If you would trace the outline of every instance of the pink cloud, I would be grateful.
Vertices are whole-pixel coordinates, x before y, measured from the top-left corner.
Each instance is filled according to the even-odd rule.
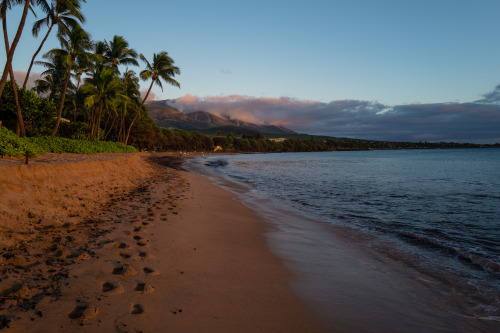
[[[500,142],[498,131],[500,127],[500,104],[474,103],[446,103],[388,106],[375,102],[355,100],[336,100],[328,103],[284,97],[276,98],[267,97],[259,98],[244,95],[212,96],[203,97],[191,95],[186,95],[167,103],[182,112],[206,111],[230,119],[268,125],[281,125],[302,133],[381,140],[400,141],[414,141],[423,140],[468,142]]]
[[[41,78],[41,74],[37,73],[31,72],[26,87],[29,89],[35,87],[35,81]],[[17,84],[18,84],[21,88],[23,84],[26,76],[26,72],[22,71],[14,71],[14,76]]]
[[[244,95],[212,96],[202,97],[191,95],[186,95],[175,100],[175,107],[185,113],[202,110],[224,117],[231,119],[237,119],[258,124],[273,125],[289,125],[293,123],[290,118],[290,110],[305,110],[321,103],[318,102],[301,100],[287,97],[273,98],[268,97],[258,98]]]
[[[148,97],[148,101],[156,100],[158,97],[154,92],[150,92],[149,96]],[[144,88],[146,89],[141,89],[140,92],[141,98],[144,99],[146,95],[148,89]]]

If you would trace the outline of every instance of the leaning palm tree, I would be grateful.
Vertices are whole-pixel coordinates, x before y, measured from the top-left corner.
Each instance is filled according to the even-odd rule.
[[[146,65],[146,69],[140,72],[140,78],[145,81],[151,79],[151,84],[143,100],[129,125],[126,137],[124,143],[127,144],[132,127],[138,116],[150,93],[152,88],[155,83],[164,91],[160,80],[163,80],[169,84],[180,88],[180,83],[173,78],[180,73],[180,69],[176,66],[174,66],[174,60],[169,57],[167,52],[164,51],[153,55],[153,62],[151,63],[145,58],[143,54],[140,54],[140,58]]]
[[[116,75],[116,69],[109,67],[104,67],[96,76],[87,78],[85,83],[82,87],[82,91],[88,95],[85,100],[85,104],[90,108],[98,105],[98,111],[97,115],[92,123],[92,130],[91,134],[96,133],[96,137],[99,142],[100,134],[100,126],[102,114],[104,108],[109,110],[115,108],[115,103],[117,98],[124,99],[128,98],[123,93],[123,87],[120,79]]]
[[[12,64],[8,68],[12,87],[15,104],[16,106],[17,118],[16,135],[23,137],[25,136],[24,122],[17,92],[17,87],[12,67]],[[10,47],[7,28],[7,10],[10,10],[13,4],[13,1],[7,0],[2,0],[0,3],[0,18],[2,21],[2,25],[4,37],[5,47],[6,53],[8,56]]]
[[[33,25],[32,32],[33,36],[37,38],[42,26],[46,25],[48,29],[41,43],[33,56],[30,64],[22,87],[25,88],[29,78],[31,70],[36,58],[50,34],[54,26],[57,25],[59,34],[64,31],[67,32],[73,27],[79,24],[78,21],[84,23],[85,19],[80,10],[80,0],[53,0],[49,8],[42,8],[47,13],[46,17],[36,21]]]
[[[129,108],[137,108],[141,102],[140,98],[139,83],[139,79],[134,71],[127,69],[123,74],[121,79],[124,90],[124,94],[129,98],[123,100],[121,104],[120,125],[118,133],[118,142],[125,142],[125,136],[126,130],[125,125],[125,121]]]
[[[8,50],[4,70],[2,76],[0,80],[0,96],[1,98],[7,80],[7,76],[9,73],[9,69],[12,64],[12,60],[14,55],[15,50],[19,41],[24,28],[25,23],[28,12],[31,6],[31,4],[35,4],[44,8],[49,7],[46,0],[11,0],[10,3],[13,4],[20,4],[24,3],[21,19],[16,33],[14,37],[13,41]]]
[[[106,43],[106,50],[104,55],[108,63],[114,68],[118,68],[118,65],[133,65],[138,66],[137,57],[137,52],[133,49],[129,48],[128,42],[121,36],[115,35],[111,41]]]
[[[61,119],[65,97],[71,76],[71,70],[76,59],[80,57],[85,57],[89,55],[88,51],[92,49],[93,45],[88,34],[80,27],[77,26],[72,28],[68,34],[59,33],[57,36],[61,45],[61,49],[54,49],[48,52],[65,59],[66,71],[64,89],[63,87],[56,123],[51,136],[55,136],[57,132]]]

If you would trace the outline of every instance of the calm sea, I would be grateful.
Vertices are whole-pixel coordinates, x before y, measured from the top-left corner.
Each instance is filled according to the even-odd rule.
[[[244,184],[249,190],[244,195],[260,199],[259,205],[268,205],[267,210],[272,211],[279,207],[282,211],[316,221],[349,238],[365,251],[376,253],[380,261],[395,262],[406,268],[409,277],[421,281],[422,288],[439,289],[428,292],[444,304],[440,310],[480,323],[459,326],[464,330],[488,331],[492,327],[500,327],[500,149],[457,149],[453,150],[404,150],[230,155],[226,156],[213,156],[191,162],[191,168],[198,164],[198,170]],[[445,326],[443,331],[456,329]]]

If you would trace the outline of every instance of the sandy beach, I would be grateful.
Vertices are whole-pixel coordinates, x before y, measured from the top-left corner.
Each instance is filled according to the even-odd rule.
[[[264,234],[272,228],[247,208],[233,199],[233,194],[213,185],[207,178],[170,167],[178,167],[173,156],[142,154],[48,155],[32,160],[27,166],[20,160],[0,160],[0,328],[8,332],[319,332],[323,330],[311,312],[293,292],[290,286],[294,277],[268,248]]]

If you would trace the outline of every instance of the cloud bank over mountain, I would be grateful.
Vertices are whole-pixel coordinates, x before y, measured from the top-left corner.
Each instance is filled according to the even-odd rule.
[[[239,95],[204,97],[186,95],[169,103],[170,105],[185,113],[203,110],[224,117],[246,121],[258,124],[273,125],[281,125],[302,133],[366,139],[398,141],[422,141],[437,142],[442,141],[488,143],[500,142],[500,85],[493,91],[484,95],[484,99],[468,103],[450,103],[416,104],[390,106],[375,102],[356,100],[338,100],[327,103],[301,100],[287,97],[275,98],[259,98]]]

